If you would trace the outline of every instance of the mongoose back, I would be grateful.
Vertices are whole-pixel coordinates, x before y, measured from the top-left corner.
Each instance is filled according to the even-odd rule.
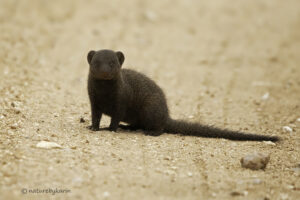
[[[125,59],[124,55],[121,51],[103,50],[97,51],[90,51],[87,56],[88,64],[89,62],[88,91],[90,100],[92,117],[92,124],[89,129],[96,131],[99,130],[100,122],[103,113],[111,117],[111,121],[109,126],[109,130],[114,131],[119,127],[135,130],[140,129],[144,130],[146,134],[157,136],[165,132],[177,134],[203,137],[218,138],[223,138],[233,140],[272,141],[279,141],[278,137],[244,133],[236,131],[226,130],[210,126],[202,125],[198,123],[191,123],[179,120],[174,120],[170,118],[166,99],[162,90],[154,81],[142,74],[132,70],[126,69],[120,69]],[[119,122],[125,122],[129,126],[121,125]]]

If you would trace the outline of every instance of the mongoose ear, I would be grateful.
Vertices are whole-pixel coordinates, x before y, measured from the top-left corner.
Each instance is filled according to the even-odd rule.
[[[120,65],[122,65],[125,59],[124,55],[121,51],[117,51],[116,54],[118,58]]]
[[[93,57],[96,52],[93,50],[92,50],[88,53],[87,58],[87,60],[90,65],[91,63],[91,61]]]

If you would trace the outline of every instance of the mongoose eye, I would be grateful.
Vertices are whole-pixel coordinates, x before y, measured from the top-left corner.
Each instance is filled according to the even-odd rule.
[[[112,67],[116,64],[115,63],[114,61],[110,61],[109,64],[110,67]]]
[[[93,66],[95,66],[95,67],[100,65],[101,63],[99,61],[96,61],[92,62]]]

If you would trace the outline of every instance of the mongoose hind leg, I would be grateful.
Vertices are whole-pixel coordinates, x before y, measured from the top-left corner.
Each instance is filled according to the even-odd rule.
[[[162,105],[159,100],[151,100],[151,98],[148,102],[148,104],[143,108],[142,112],[143,116],[142,117],[142,121],[143,129],[145,130],[145,134],[147,135],[156,136],[163,134],[163,132],[167,117],[168,116],[166,111],[162,108]]]

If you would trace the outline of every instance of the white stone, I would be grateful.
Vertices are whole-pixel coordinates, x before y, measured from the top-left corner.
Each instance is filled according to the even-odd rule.
[[[291,189],[292,190],[296,188],[292,185],[287,185],[286,187],[287,189]]]
[[[8,75],[10,71],[9,70],[8,68],[5,68],[3,72],[5,74],[3,75]]]
[[[262,182],[262,180],[258,178],[254,179],[253,179],[252,183],[253,181],[253,184],[261,184]]]
[[[261,98],[263,100],[267,100],[269,97],[269,93],[268,92],[264,94]]]
[[[108,198],[110,195],[110,193],[106,191],[106,192],[103,193],[103,197],[106,198]]]
[[[193,176],[192,172],[188,172],[187,174],[190,178],[191,177]]]
[[[284,132],[292,132],[294,130],[292,128],[288,126],[285,126],[282,128]]]
[[[62,146],[54,142],[42,141],[41,141],[35,146],[38,148],[50,149],[55,148],[62,148]]]
[[[281,193],[280,195],[280,199],[283,200],[288,200],[289,198],[288,194],[284,193]]]

